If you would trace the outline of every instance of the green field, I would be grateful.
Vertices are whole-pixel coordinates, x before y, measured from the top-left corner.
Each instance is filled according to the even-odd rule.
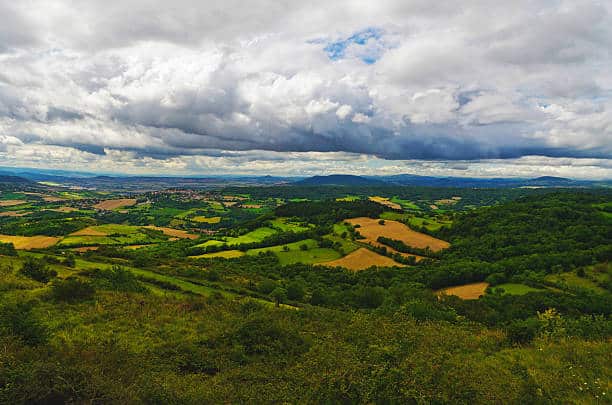
[[[256,255],[263,252],[275,252],[273,253],[283,252],[286,246],[290,251],[295,251],[300,250],[300,246],[305,245],[310,249],[317,248],[318,246],[317,242],[313,239],[307,239],[305,240],[291,243],[283,245],[279,245],[268,247],[248,250],[247,253],[249,255]]]
[[[287,218],[277,218],[270,221],[271,227],[278,229],[283,232],[296,232],[296,233],[308,231],[311,227],[304,226],[293,222],[289,222]]]
[[[315,248],[305,251],[298,250],[287,252],[280,252],[276,253],[279,259],[281,265],[286,265],[295,263],[314,264],[334,260],[342,257],[340,253],[332,249],[326,248]]]
[[[353,195],[346,195],[348,196],[337,198],[336,197],[336,201],[356,201],[361,199],[361,197]]]
[[[597,282],[602,283],[606,282],[609,277],[606,273],[600,273],[593,271],[592,266],[585,268],[586,277],[581,277],[576,274],[576,272],[568,272],[557,274],[551,274],[546,276],[544,280],[558,284],[562,286],[566,285],[570,287],[576,287],[592,291],[601,294],[606,292],[606,290],[600,286],[599,286]]]
[[[195,222],[202,223],[215,224],[220,222],[222,218],[218,216],[214,217],[198,216],[194,217],[190,219]]]
[[[197,245],[197,247],[203,247],[219,245],[223,245],[225,244],[229,246],[244,244],[255,243],[260,242],[267,237],[275,234],[278,232],[276,230],[268,227],[262,227],[247,233],[238,237],[227,237],[222,240],[210,240],[201,244]]]
[[[523,284],[511,283],[500,284],[493,287],[493,289],[500,288],[504,288],[504,294],[515,295],[522,295],[526,294],[530,292],[539,292],[544,290],[542,289],[534,288]]]
[[[407,200],[401,199],[396,196],[395,196],[390,199],[391,202],[396,203],[402,206],[402,208],[407,209],[416,210],[420,210],[420,209],[414,202]]]

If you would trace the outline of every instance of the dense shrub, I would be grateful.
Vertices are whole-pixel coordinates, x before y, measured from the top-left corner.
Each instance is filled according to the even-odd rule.
[[[53,298],[58,301],[75,302],[89,299],[93,297],[95,293],[94,287],[88,282],[80,280],[74,277],[70,277],[66,279],[57,279],[52,282],[51,287],[51,294]]]
[[[53,278],[57,276],[57,272],[55,270],[49,269],[45,261],[33,258],[28,258],[24,263],[20,271],[21,274],[32,279],[43,283],[47,283]]]

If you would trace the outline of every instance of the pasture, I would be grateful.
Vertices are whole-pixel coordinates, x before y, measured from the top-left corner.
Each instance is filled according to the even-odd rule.
[[[516,295],[523,295],[532,292],[539,292],[544,290],[542,289],[536,288],[528,286],[523,284],[513,283],[503,283],[505,284],[500,284],[490,288],[494,290],[499,288],[503,289],[503,294]]]
[[[391,220],[385,220],[384,226],[380,224],[378,219],[374,219],[365,217],[361,217],[345,220],[353,226],[359,225],[358,231],[366,239],[362,240],[375,246],[383,246],[377,242],[377,238],[381,236],[401,241],[410,246],[423,249],[428,247],[435,252],[446,248],[451,245],[447,242],[422,233],[414,231],[405,225],[399,222]]]
[[[373,266],[384,267],[393,267],[391,266],[405,267],[405,266],[388,257],[376,253],[366,248],[360,248],[339,259],[320,264],[330,267],[343,267],[353,271],[363,270]]]

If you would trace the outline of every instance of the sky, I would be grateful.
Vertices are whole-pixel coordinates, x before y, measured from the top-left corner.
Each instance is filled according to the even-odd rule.
[[[492,177],[534,177],[548,175],[587,179],[612,179],[612,1],[512,1],[350,0],[319,1],[255,0],[244,1],[148,0],[0,0],[0,166],[33,167],[125,174],[201,174],[305,175],[338,173],[371,175],[408,173],[426,175]]]

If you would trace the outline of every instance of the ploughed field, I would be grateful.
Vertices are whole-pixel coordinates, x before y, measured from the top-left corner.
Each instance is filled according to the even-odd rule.
[[[459,286],[455,286],[442,289],[437,292],[438,296],[445,295],[453,295],[463,299],[470,300],[477,299],[481,296],[485,294],[486,290],[490,283],[484,282],[479,282],[477,283],[472,283]]]

